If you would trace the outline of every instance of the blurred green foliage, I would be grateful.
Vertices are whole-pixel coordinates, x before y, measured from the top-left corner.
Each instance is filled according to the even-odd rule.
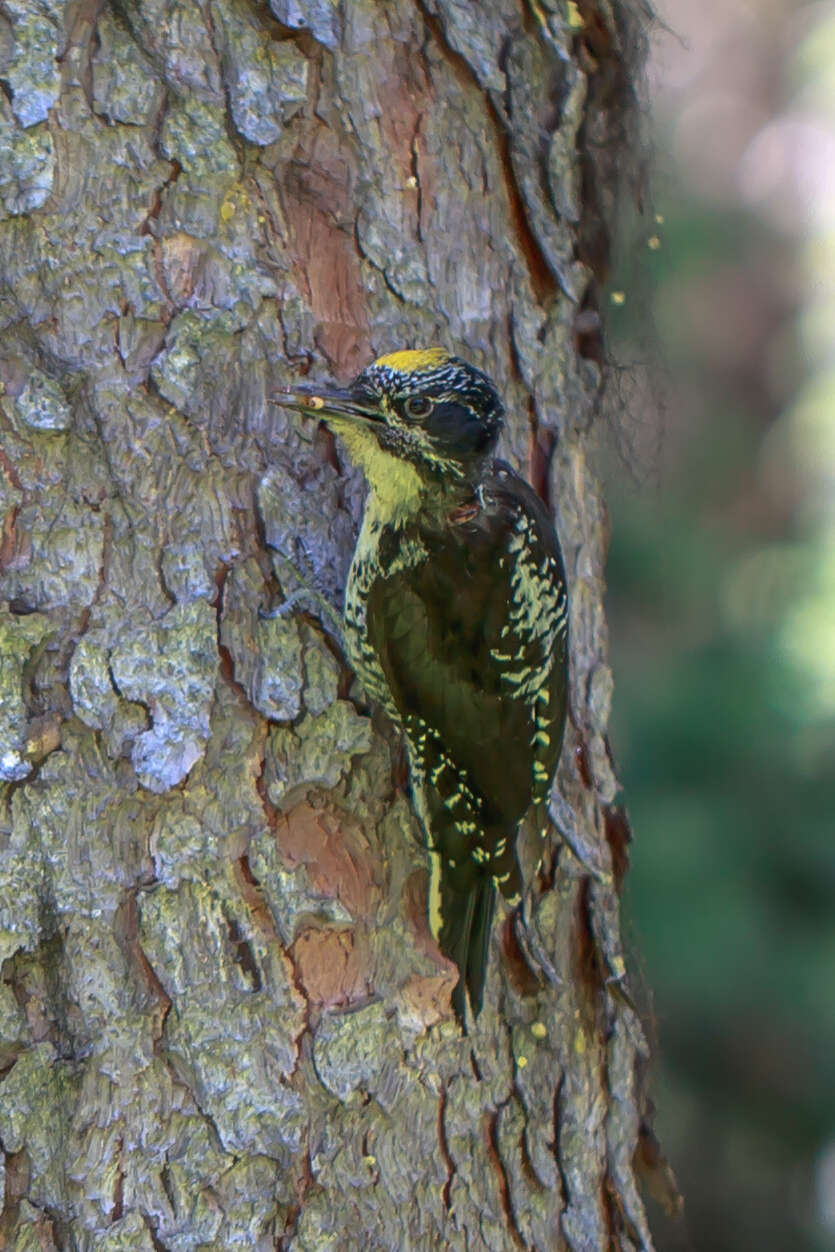
[[[659,1250],[820,1252],[835,1248],[835,1228],[824,1220],[826,1204],[835,1205],[820,1164],[835,1140],[835,712],[808,699],[818,679],[785,645],[785,624],[828,556],[825,530],[805,516],[805,484],[786,466],[786,483],[775,477],[770,444],[780,416],[779,392],[798,386],[809,367],[794,342],[795,294],[782,283],[762,280],[793,265],[789,245],[751,215],[684,201],[665,205],[660,248],[642,258],[634,250],[612,287],[627,295],[610,313],[615,359],[645,355],[635,341],[654,311],[655,356],[665,363],[657,397],[632,396],[622,420],[637,449],[608,470],[612,539],[608,570],[611,650],[615,681],[612,741],[635,834],[625,910],[637,964],[653,998],[656,1068],[652,1086],[659,1137],[679,1178],[687,1209],[683,1222],[656,1222]],[[738,309],[753,308],[754,325],[740,325],[737,345],[722,301]],[[649,275],[653,295],[640,298]],[[775,382],[774,344],[781,346]],[[762,469],[771,454],[771,477]]]

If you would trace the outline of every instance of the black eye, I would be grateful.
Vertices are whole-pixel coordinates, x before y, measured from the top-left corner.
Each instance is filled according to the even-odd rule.
[[[426,417],[432,410],[434,403],[430,398],[423,396],[409,397],[404,403],[403,410],[405,415],[410,418],[415,420],[419,420]]]

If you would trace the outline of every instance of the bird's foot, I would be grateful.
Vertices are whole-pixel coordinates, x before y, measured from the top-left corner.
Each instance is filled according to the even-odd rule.
[[[330,632],[335,635],[340,647],[343,647],[342,616],[315,586],[310,578],[293,563],[276,550],[272,549],[272,555],[283,589],[285,582],[296,585],[286,593],[281,603],[270,609],[259,609],[259,616],[266,619],[284,618],[299,608],[319,618]]]

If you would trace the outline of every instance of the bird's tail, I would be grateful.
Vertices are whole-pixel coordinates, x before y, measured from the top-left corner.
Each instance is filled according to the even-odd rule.
[[[473,1014],[477,1015],[482,1007],[488,957],[489,943],[495,904],[496,888],[491,877],[482,877],[465,894],[451,884],[441,869],[440,900],[442,921],[437,938],[442,952],[454,961],[459,971],[459,979],[452,993],[453,1006],[460,1021],[464,1024],[466,999],[468,993]]]
[[[457,875],[435,854],[432,859],[431,910],[432,929],[442,953],[458,966],[458,980],[452,994],[452,1004],[461,1025],[466,1019],[467,994],[474,1018],[481,1012],[487,975],[487,960],[496,899],[496,881],[486,874],[462,890],[461,880],[455,881]]]
[[[466,1001],[468,994],[473,1015],[478,1016],[483,1003],[491,931],[498,888],[511,907],[518,903],[522,882],[514,851],[509,852],[495,867],[500,873],[493,874],[482,864],[480,873],[473,873],[473,862],[453,860],[430,848],[429,918],[431,930],[443,953],[455,963],[460,976],[452,994],[453,1007],[460,1022],[465,1023]],[[497,842],[485,837],[486,844]]]

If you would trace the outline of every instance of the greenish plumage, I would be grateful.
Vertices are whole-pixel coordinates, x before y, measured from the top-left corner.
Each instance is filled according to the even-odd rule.
[[[414,802],[424,827],[430,856],[429,917],[441,950],[455,962],[461,975],[452,999],[462,1022],[467,991],[474,1014],[481,1008],[497,886],[513,902],[522,888],[514,849],[518,825],[531,805],[546,798],[560,753],[566,712],[567,612],[565,581],[558,542],[546,508],[528,485],[492,454],[501,425],[502,408],[493,384],[476,368],[436,349],[392,354],[369,366],[346,391],[292,397],[289,402],[318,415],[345,438],[350,452],[366,473],[370,490],[346,590],[345,629],[350,658],[368,692],[404,728]]]

